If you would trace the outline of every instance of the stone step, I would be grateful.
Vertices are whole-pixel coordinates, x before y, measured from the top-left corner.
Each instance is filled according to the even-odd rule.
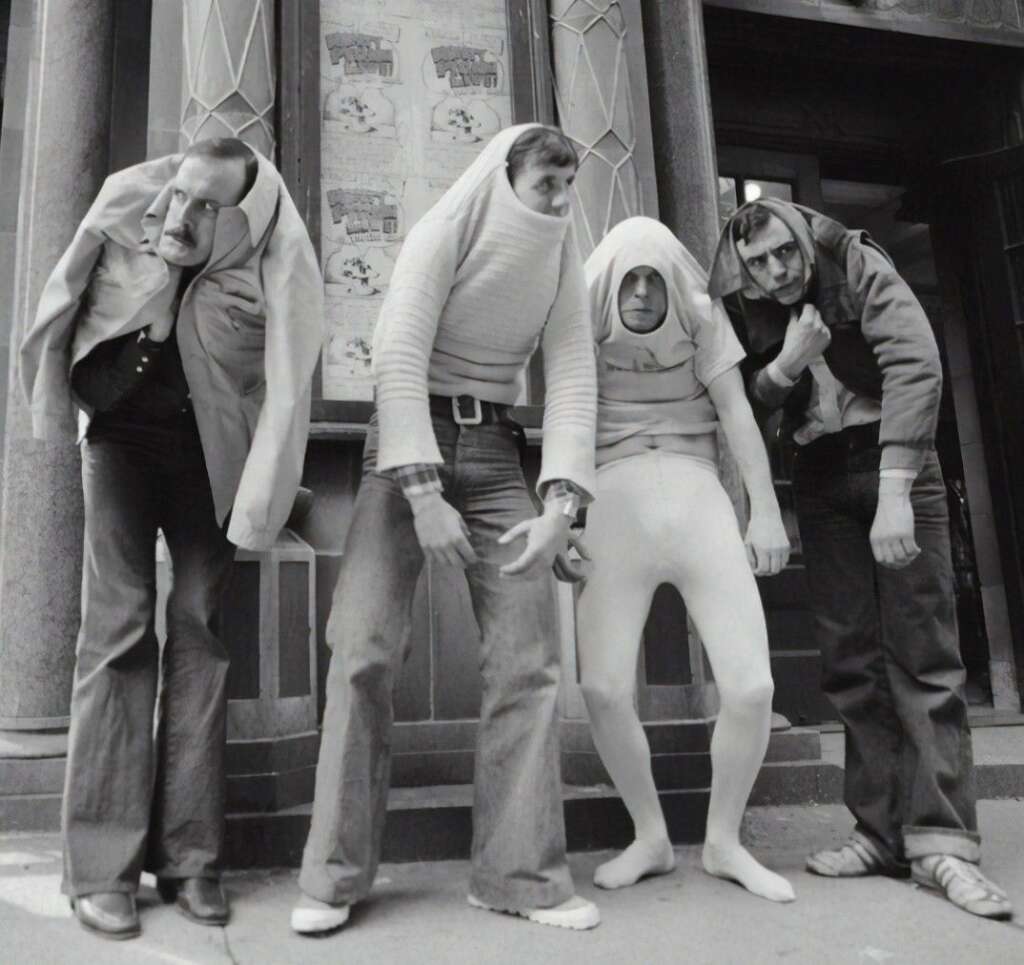
[[[384,845],[384,860],[395,861],[458,859],[468,857],[471,837],[471,788],[469,784],[392,788]],[[231,867],[297,866],[308,829],[310,807],[308,803],[273,811],[255,811],[228,814],[228,862]],[[565,786],[566,835],[571,850],[621,847],[629,842],[631,830],[627,814],[617,795],[606,785],[583,787]],[[750,805],[782,805],[842,802],[843,771],[837,765],[820,762],[767,763],[762,767],[751,794]],[[60,792],[8,794],[6,784],[0,794],[0,832],[54,831],[60,827]],[[674,840],[683,843],[699,840],[703,832],[709,791],[705,788],[665,789],[659,793]],[[979,799],[1024,797],[1024,764],[982,763],[975,767]]]
[[[50,758],[0,758],[0,796],[17,795],[30,795],[54,793],[61,794],[63,787],[66,758],[61,756]]]
[[[381,857],[384,862],[455,860],[469,858],[472,834],[472,785],[447,785],[395,789],[390,796]],[[308,804],[275,814],[230,815],[228,819],[227,866],[232,867],[297,867],[308,831],[311,809]],[[606,787],[582,788],[565,785],[563,801],[568,849],[574,851],[625,847],[632,839],[632,824],[619,796]],[[708,790],[660,791],[660,797],[671,837],[678,843],[695,843],[703,837],[709,794]]]
[[[12,794],[0,793],[0,832],[55,831],[60,829],[61,820],[60,816],[62,796],[60,792],[41,794]]]

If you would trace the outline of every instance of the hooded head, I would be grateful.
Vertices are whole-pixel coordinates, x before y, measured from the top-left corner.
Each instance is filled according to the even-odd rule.
[[[712,267],[709,288],[712,297],[721,298],[738,291],[747,299],[769,299],[784,305],[794,305],[803,298],[814,274],[814,238],[810,222],[818,214],[810,209],[777,199],[764,198],[744,204],[731,216],[723,229]]]
[[[161,233],[156,246],[157,253],[168,263],[184,267],[196,267],[206,264],[212,252],[220,208],[236,207],[255,182],[258,168],[256,156],[244,142],[234,138],[216,138],[197,142],[185,151],[183,159],[170,185],[170,195]]]
[[[216,267],[226,267],[247,259],[274,221],[283,184],[280,174],[266,158],[240,140],[232,138],[219,138],[196,142],[182,154],[166,158],[172,169],[171,177],[161,188],[142,216],[143,231],[147,244],[168,263],[210,271]]]
[[[594,322],[600,341],[616,322],[638,336],[651,335],[665,328],[674,333],[692,330],[690,323],[697,316],[706,317],[710,301],[706,293],[707,276],[697,261],[666,226],[654,219],[638,216],[621,221],[605,237],[588,258],[585,268]]]
[[[566,191],[575,176],[577,162],[575,152],[567,138],[557,129],[532,123],[506,127],[492,138],[463,173],[425,215],[423,220],[464,216],[470,208],[482,208],[496,192],[505,207],[519,211],[529,221],[567,225],[569,209]]]

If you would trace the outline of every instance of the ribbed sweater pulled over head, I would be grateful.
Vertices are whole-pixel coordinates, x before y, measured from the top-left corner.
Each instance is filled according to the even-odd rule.
[[[539,344],[543,347],[546,391],[540,484],[561,477],[593,493],[596,381],[587,296],[581,261],[569,219],[534,212],[517,199],[506,174],[506,156],[515,139],[532,125],[522,125],[500,132],[446,194],[410,231],[402,247],[374,333],[373,356],[380,437],[379,471],[414,463],[440,463],[442,459],[432,430],[427,395],[469,395],[496,403],[513,404],[519,393],[524,366]]]

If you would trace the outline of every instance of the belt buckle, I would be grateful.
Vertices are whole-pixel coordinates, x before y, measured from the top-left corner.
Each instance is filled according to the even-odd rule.
[[[467,395],[462,395],[451,398],[453,420],[459,426],[477,426],[482,424],[483,420],[482,406],[478,398]]]

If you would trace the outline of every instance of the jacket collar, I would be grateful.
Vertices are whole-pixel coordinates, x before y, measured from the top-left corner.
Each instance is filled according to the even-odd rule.
[[[257,175],[253,186],[236,206],[222,208],[219,214],[211,255],[203,271],[216,263],[237,246],[242,234],[247,233],[251,247],[255,248],[270,226],[276,211],[282,182],[279,174],[271,163],[259,152],[253,149],[257,160]],[[154,250],[162,232],[171,196],[173,177],[183,159],[183,154],[173,156],[173,173],[142,216],[142,233],[151,250]]]

